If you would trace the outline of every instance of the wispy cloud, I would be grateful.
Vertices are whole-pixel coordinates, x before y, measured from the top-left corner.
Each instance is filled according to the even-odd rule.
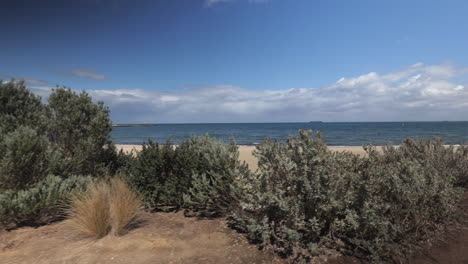
[[[40,79],[29,77],[18,76],[14,76],[2,74],[0,74],[0,79],[1,79],[7,82],[12,79],[19,80],[24,80],[27,85],[48,85],[49,83],[48,81]]]
[[[63,75],[67,77],[73,77],[89,79],[94,80],[105,80],[109,78],[106,75],[99,73],[93,68],[62,68],[64,69],[56,68],[44,67],[46,70],[57,73]]]
[[[311,120],[342,121],[443,120],[466,120],[468,116],[468,85],[456,82],[458,77],[468,75],[468,69],[456,67],[450,64],[428,65],[418,63],[404,69],[384,74],[373,72],[350,78],[341,78],[334,83],[320,88],[292,88],[280,90],[249,90],[229,85],[218,85],[202,87],[175,92],[166,92],[136,89],[102,90],[93,90],[88,92],[97,100],[102,100],[110,106],[113,119],[117,122],[255,122],[278,121],[306,121]],[[32,87],[43,96],[47,96],[48,88]]]
[[[234,0],[205,0],[205,6],[210,7],[211,7],[217,4],[222,3],[228,2],[232,2]]]
[[[20,79],[24,79],[26,83],[26,84],[33,85],[45,85],[49,84],[49,82],[45,80],[33,78],[23,77],[18,78]]]

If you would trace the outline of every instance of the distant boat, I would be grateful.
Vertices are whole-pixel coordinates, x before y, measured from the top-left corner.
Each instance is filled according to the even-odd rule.
[[[322,123],[324,121],[309,121],[309,123]]]
[[[113,124],[112,127],[144,127],[157,126],[157,124]]]

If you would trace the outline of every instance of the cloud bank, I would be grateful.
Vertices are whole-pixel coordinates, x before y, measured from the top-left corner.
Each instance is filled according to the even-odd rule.
[[[157,123],[202,122],[284,122],[318,120],[329,121],[419,121],[444,120],[468,120],[468,88],[462,81],[468,74],[468,69],[456,67],[450,64],[428,65],[417,63],[405,69],[384,74],[373,72],[350,78],[342,78],[328,86],[316,88],[292,88],[281,90],[249,90],[230,85],[217,85],[174,92],[166,92],[140,89],[94,90],[87,91],[97,100],[103,100],[111,109],[114,122],[136,123],[145,122]],[[34,91],[44,96],[50,92],[48,87],[31,87]]]

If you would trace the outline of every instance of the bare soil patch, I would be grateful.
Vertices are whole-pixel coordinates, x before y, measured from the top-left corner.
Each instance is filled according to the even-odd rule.
[[[271,252],[259,250],[257,246],[249,244],[244,236],[228,228],[223,218],[208,220],[202,220],[195,218],[185,217],[181,211],[177,213],[145,213],[145,223],[141,226],[120,237],[110,236],[100,239],[89,238],[72,229],[68,220],[36,228],[30,227],[25,227],[10,231],[0,231],[0,263],[10,264],[23,263],[128,263],[168,263],[172,264],[185,263],[195,264],[226,263],[236,264],[241,263],[269,263],[278,264],[286,262]],[[421,264],[468,264],[468,228],[451,228],[434,246],[414,257],[408,259],[402,263]],[[336,259],[330,259],[328,263],[336,264],[359,263],[370,263],[353,257],[340,257]],[[463,202],[464,212],[468,210],[468,194],[466,194]]]
[[[32,227],[25,227],[10,231],[0,231],[0,263],[10,264],[23,263],[134,263],[168,263],[172,264],[185,263],[195,264],[226,263],[269,263],[278,264],[287,262],[270,252],[259,250],[257,246],[249,244],[244,236],[228,228],[224,219],[201,220],[193,217],[185,217],[181,211],[177,213],[146,213],[144,217],[145,221],[141,226],[120,237],[108,236],[101,239],[96,239],[84,236],[71,228],[68,220],[36,228]],[[453,228],[429,249],[402,262],[414,264],[468,264],[468,228]],[[330,259],[328,263],[336,264],[359,263],[370,263],[353,257],[340,257],[336,259]],[[465,192],[465,198],[462,205],[466,213],[468,209],[468,194]]]
[[[146,214],[146,223],[121,237],[109,236],[98,240],[86,237],[70,229],[70,223],[65,221],[37,228],[26,227],[8,232],[4,231],[0,234],[0,263],[124,263],[249,263],[283,263],[283,261],[271,253],[258,250],[255,245],[250,245],[242,235],[226,227],[224,219],[204,220],[184,217],[181,212],[178,213],[160,213]]]

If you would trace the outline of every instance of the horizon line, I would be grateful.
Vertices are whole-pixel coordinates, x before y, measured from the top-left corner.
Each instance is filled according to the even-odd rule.
[[[189,124],[275,124],[298,123],[316,124],[325,123],[418,123],[441,122],[468,122],[468,120],[443,120],[423,121],[414,120],[410,121],[298,121],[292,122],[288,121],[266,122],[191,122],[183,123],[185,122],[168,123],[164,122],[158,123],[146,123],[142,122],[136,123],[111,123],[115,126],[124,125],[133,125],[138,126],[138,125],[142,126],[149,125],[153,126],[156,125],[166,125]]]

